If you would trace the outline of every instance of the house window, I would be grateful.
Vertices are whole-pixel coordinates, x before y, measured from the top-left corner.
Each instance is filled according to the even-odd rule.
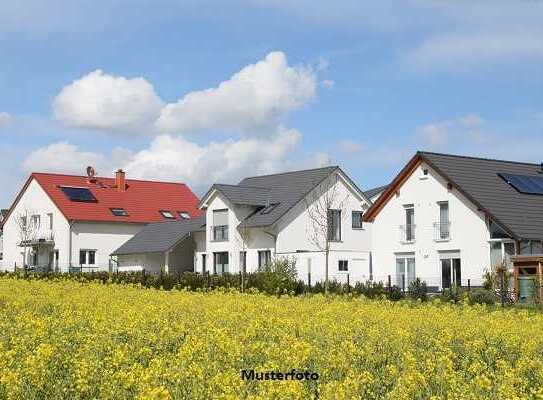
[[[348,272],[348,260],[339,260],[338,263],[338,271],[343,272]]]
[[[413,242],[415,239],[415,211],[413,205],[404,205],[405,211],[405,224],[402,228],[403,232],[403,238],[402,238],[404,242]]]
[[[263,251],[258,251],[258,265],[259,269],[262,269],[267,266],[271,263],[271,251],[269,250],[261,250]]]
[[[245,272],[246,272],[246,264],[247,252],[245,251],[240,251],[239,255],[239,259],[240,271]]]
[[[207,254],[202,254],[202,273],[205,273],[206,271],[207,258]]]
[[[410,283],[415,280],[415,259],[413,255],[408,255],[404,256],[396,256],[396,285],[404,290],[407,289]]]
[[[114,216],[123,217],[129,216],[128,215],[127,211],[123,208],[110,208],[110,210]]]
[[[361,211],[352,211],[352,228],[355,229],[362,229],[363,227],[363,222],[362,220],[363,216],[363,212]]]
[[[166,210],[161,210],[159,211],[162,216],[167,219],[175,219],[175,218],[174,214],[170,211]]]
[[[82,265],[95,265],[96,263],[96,250],[80,250],[79,259],[79,264]]]
[[[229,241],[228,228],[228,210],[224,209],[219,210],[213,210],[213,241]]]
[[[436,240],[450,240],[450,232],[449,209],[449,205],[448,201],[438,202],[439,208],[439,222],[435,223],[436,231]]]
[[[189,213],[185,211],[179,211],[178,214],[180,217],[180,218],[185,219],[191,219],[191,217]]]
[[[39,229],[40,227],[40,215],[32,215],[31,220],[31,227],[34,229]]]
[[[341,241],[341,210],[328,209],[328,217],[328,241]]]
[[[53,213],[49,213],[47,214],[48,220],[48,224],[49,224],[48,228],[49,230],[53,230]]]
[[[449,288],[453,286],[461,286],[461,258],[443,257],[440,260],[441,265],[442,279],[442,289]]]
[[[214,254],[214,274],[221,274],[229,272],[229,253],[227,252],[217,252],[215,253]]]

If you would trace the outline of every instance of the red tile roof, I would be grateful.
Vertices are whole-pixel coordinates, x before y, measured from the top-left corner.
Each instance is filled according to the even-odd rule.
[[[90,183],[87,176],[81,176],[41,173],[32,173],[11,209],[13,210],[20,197],[32,179],[36,180],[68,220],[106,222],[148,223],[168,220],[161,215],[160,210],[169,210],[180,220],[178,212],[183,211],[187,212],[194,218],[200,216],[201,212],[197,207],[199,200],[189,187],[181,183],[162,182],[126,179],[126,191],[117,191],[115,178],[96,177],[96,182]],[[66,186],[89,188],[98,202],[81,202],[71,201],[59,187]],[[124,208],[129,216],[114,216],[110,208]]]

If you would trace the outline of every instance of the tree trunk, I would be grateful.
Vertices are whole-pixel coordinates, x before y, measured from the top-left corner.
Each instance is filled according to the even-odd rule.
[[[325,252],[325,294],[328,295],[329,289],[329,250],[328,245]]]

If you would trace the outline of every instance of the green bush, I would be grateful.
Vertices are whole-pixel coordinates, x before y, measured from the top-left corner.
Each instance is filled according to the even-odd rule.
[[[460,287],[456,286],[452,286],[451,288],[447,288],[443,289],[443,291],[440,297],[441,300],[447,302],[452,302],[456,303],[460,302],[464,298],[465,294],[464,290]]]
[[[395,285],[391,287],[390,287],[387,292],[387,298],[392,301],[398,301],[403,299],[404,298],[404,294],[401,289],[401,288]]]
[[[475,289],[469,293],[469,298],[470,304],[479,304],[494,305],[498,299],[497,299],[496,295],[493,291],[486,289]]]
[[[408,297],[412,299],[417,300],[426,301],[428,297],[428,290],[426,282],[423,281],[419,278],[417,278],[409,284],[408,289]]]
[[[386,295],[386,290],[382,282],[365,281],[367,282],[357,282],[354,287],[353,292],[359,295],[363,295],[368,298],[372,299],[382,297],[380,296]]]

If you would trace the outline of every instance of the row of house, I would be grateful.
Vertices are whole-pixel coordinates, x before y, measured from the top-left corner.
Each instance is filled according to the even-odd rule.
[[[418,151],[389,185],[364,191],[338,166],[245,178],[236,185],[216,184],[199,200],[186,185],[125,179],[124,171],[117,171],[115,178],[96,177],[91,168],[86,177],[36,173],[31,175],[3,221],[4,241],[3,269],[13,269],[24,264],[37,268],[67,271],[71,269],[164,272],[168,273],[186,271],[220,273],[258,270],[277,257],[288,257],[295,260],[300,279],[316,281],[328,278],[343,281],[388,281],[405,287],[418,276],[437,290],[459,285],[481,285],[483,272],[518,255],[539,255],[543,253],[543,165]],[[536,271],[541,274],[543,269],[539,264]]]

